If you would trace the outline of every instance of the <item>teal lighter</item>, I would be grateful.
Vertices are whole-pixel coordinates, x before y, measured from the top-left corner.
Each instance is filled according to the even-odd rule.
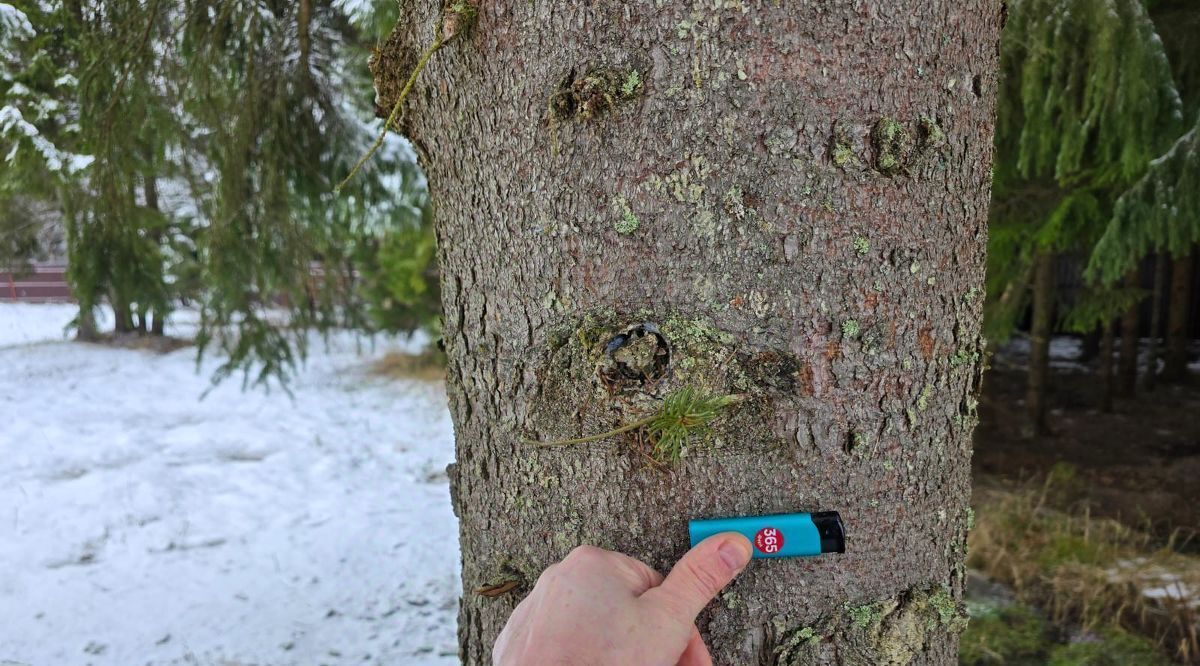
[[[824,553],[845,553],[844,529],[839,514],[835,512],[817,512],[696,520],[691,520],[688,525],[690,541],[693,547],[707,537],[724,532],[739,532],[752,542],[754,558],[772,558],[820,555]]]

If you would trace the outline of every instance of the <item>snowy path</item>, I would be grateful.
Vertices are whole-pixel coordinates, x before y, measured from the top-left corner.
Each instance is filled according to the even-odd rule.
[[[441,384],[380,379],[366,373],[370,360],[401,343],[383,342],[359,355],[351,341],[338,341],[329,352],[315,345],[307,365],[293,383],[294,401],[283,392],[241,391],[238,380],[220,385],[202,400],[212,365],[196,370],[192,348],[165,354],[61,342],[64,307],[0,305],[0,659],[34,666],[176,664],[414,664],[454,662],[458,551],[443,466],[452,458],[451,428]]]

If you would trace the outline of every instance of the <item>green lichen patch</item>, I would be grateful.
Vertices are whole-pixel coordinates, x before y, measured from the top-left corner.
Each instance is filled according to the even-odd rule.
[[[909,154],[913,147],[913,141],[909,132],[903,124],[891,117],[884,117],[879,120],[874,127],[871,135],[872,144],[875,151],[875,169],[884,175],[893,176],[901,173],[905,170]]]
[[[855,252],[860,255],[865,255],[869,253],[870,249],[870,243],[865,237],[859,236],[854,238],[852,242]]]
[[[723,202],[726,213],[735,220],[740,221],[746,217],[747,209],[745,204],[743,191],[740,186],[734,185],[727,190],[723,198]]]
[[[640,220],[633,212],[627,200],[621,196],[617,196],[614,200],[613,205],[617,210],[619,217],[614,225],[614,229],[619,233],[625,235],[631,234],[638,230],[640,226]]]
[[[840,121],[835,123],[829,147],[830,155],[834,165],[844,169],[857,166],[859,162],[854,150],[853,140],[845,123]]]
[[[843,168],[856,162],[856,159],[853,150],[850,146],[843,144],[838,144],[834,146],[833,155],[833,160],[835,165]]]
[[[958,349],[949,359],[950,368],[957,368],[964,365],[976,363],[980,358],[979,352],[965,347]]]
[[[641,90],[642,84],[641,73],[635,69],[628,72],[621,84],[620,91],[622,98],[629,99],[633,97]]]
[[[859,322],[854,319],[847,319],[841,323],[841,331],[844,339],[853,339],[859,335],[861,328]]]
[[[961,633],[967,625],[965,609],[953,599],[943,586],[929,590],[911,591],[897,598],[848,609],[847,614],[849,621],[842,633],[843,641],[855,656],[851,663],[876,664],[907,664],[924,649],[930,637],[938,632]]]
[[[884,604],[869,604],[847,608],[846,613],[855,626],[861,629],[866,629],[880,622],[884,616]]]
[[[665,176],[655,174],[647,179],[647,186],[657,193],[668,195],[677,202],[691,204],[700,204],[704,201],[706,192],[706,182],[713,169],[707,158],[702,155],[692,155]]]
[[[927,410],[929,406],[929,398],[932,397],[933,389],[931,385],[927,384],[923,386],[922,390],[917,399],[917,406],[919,410],[923,412]]]
[[[933,644],[942,642],[944,635],[962,633],[967,623],[965,607],[955,601],[946,587],[936,586],[929,589],[914,589],[891,598],[861,605],[847,604],[841,612],[825,618],[814,624],[788,630],[780,627],[781,621],[773,620],[772,634],[779,637],[773,651],[774,663],[786,666],[796,666],[818,663],[836,663],[857,666],[901,665],[910,663]]]
[[[623,70],[609,67],[591,67],[578,77],[573,71],[562,80],[551,96],[548,105],[551,116],[558,121],[581,120],[590,120],[614,109],[621,103],[637,97],[643,90],[642,74],[636,69]]]
[[[784,632],[782,638],[773,650],[775,663],[784,665],[813,663],[815,649],[822,640],[821,634],[811,626],[804,626],[797,629]]]

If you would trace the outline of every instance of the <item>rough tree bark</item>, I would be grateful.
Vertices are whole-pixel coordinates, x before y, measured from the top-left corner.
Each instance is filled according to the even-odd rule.
[[[1186,378],[1187,372],[1189,333],[1189,315],[1192,304],[1191,291],[1193,276],[1192,268],[1194,260],[1194,253],[1173,258],[1173,264],[1164,361],[1163,380],[1178,382]]]
[[[458,447],[450,475],[462,546],[461,658],[468,664],[488,663],[493,639],[542,569],[584,543],[623,551],[665,571],[686,549],[688,518],[810,510],[840,510],[849,532],[846,555],[754,563],[698,621],[718,663],[955,663],[968,522],[969,464],[981,348],[980,323],[1000,4],[993,0],[792,3],[659,1],[653,8],[621,3],[531,3],[524,0],[480,1],[473,31],[439,51],[415,84],[399,129],[411,138],[426,170],[437,212],[449,393]],[[648,462],[637,436],[551,450],[523,442],[599,433],[652,410],[663,395],[684,386],[747,396],[680,460],[661,468]],[[403,21],[372,62],[380,109],[389,110],[421,50],[431,43],[440,8],[434,1],[403,0]],[[613,336],[640,322],[654,322],[664,338],[650,358],[606,353]]]
[[[1117,394],[1123,397],[1131,397],[1135,394],[1137,381],[1140,314],[1141,301],[1130,306],[1125,312],[1120,319],[1121,337],[1121,343],[1117,371]],[[1140,287],[1139,271],[1135,268],[1125,275],[1124,286],[1128,288],[1135,289]]]
[[[1055,291],[1054,258],[1053,252],[1038,252],[1035,262],[1033,283],[1032,318],[1030,329],[1030,347],[1026,402],[1032,434],[1041,435],[1047,432],[1046,412],[1049,366],[1049,348],[1053,325],[1053,315]]]

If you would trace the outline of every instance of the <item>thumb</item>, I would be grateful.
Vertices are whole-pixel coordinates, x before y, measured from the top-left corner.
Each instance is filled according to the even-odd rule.
[[[699,613],[750,561],[752,545],[742,534],[730,532],[711,536],[698,544],[684,555],[665,578],[662,584],[645,592],[640,598],[654,604],[661,606],[690,624]]]

